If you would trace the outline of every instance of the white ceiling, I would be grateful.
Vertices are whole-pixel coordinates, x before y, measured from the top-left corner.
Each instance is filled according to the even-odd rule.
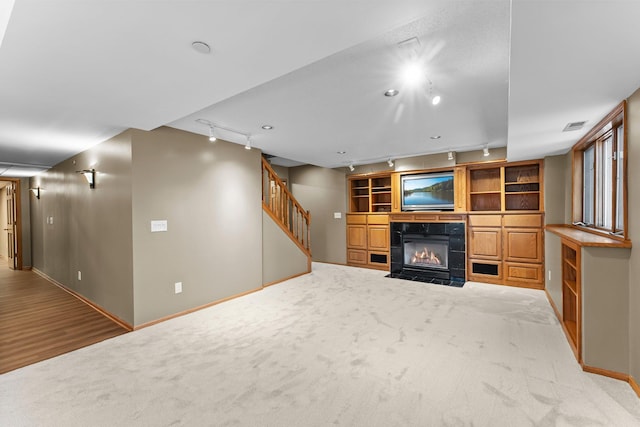
[[[563,153],[619,102],[640,86],[640,38],[636,29],[640,14],[640,1],[496,0],[492,1],[370,0],[221,0],[217,1],[17,0],[11,13],[11,1],[0,0],[0,176],[32,175],[129,128],[149,130],[165,125],[207,135],[210,129],[195,120],[203,119],[251,136],[253,145],[267,153],[303,163],[334,167],[451,150],[466,151],[506,145],[510,161]],[[433,92],[443,95],[441,104],[434,107],[428,102],[429,84],[409,89],[398,78],[399,67],[411,54],[396,43],[416,36],[420,43],[418,51]],[[206,56],[193,50],[190,44],[197,39],[208,43],[214,51]],[[567,122],[589,121],[582,131],[561,132]],[[222,132],[219,136],[244,145],[244,136]],[[397,97],[383,97],[383,92],[392,87],[401,91]],[[263,124],[274,125],[274,131],[260,129]],[[10,12],[4,38],[1,33]]]

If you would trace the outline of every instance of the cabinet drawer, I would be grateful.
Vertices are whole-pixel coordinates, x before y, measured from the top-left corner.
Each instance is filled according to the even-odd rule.
[[[504,227],[542,227],[542,215],[536,214],[530,214],[526,215],[504,215]]]
[[[542,265],[536,264],[529,264],[505,262],[504,264],[506,280],[515,282],[536,283],[543,283],[543,272]]]
[[[389,223],[389,216],[387,215],[369,215],[368,218],[368,224],[384,225],[388,225]]]
[[[361,214],[347,214],[347,224],[366,224],[367,222],[367,215]]]
[[[469,226],[492,227],[501,227],[501,215],[469,215]]]
[[[359,264],[366,265],[367,263],[367,252],[364,250],[352,249],[348,249],[347,252],[347,262],[350,264]]]

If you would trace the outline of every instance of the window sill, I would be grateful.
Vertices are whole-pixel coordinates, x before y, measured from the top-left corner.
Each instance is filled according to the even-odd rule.
[[[562,224],[553,224],[545,226],[545,229],[580,246],[595,247],[632,248],[632,242],[629,240],[622,240],[611,237],[599,232],[589,231],[577,226]]]

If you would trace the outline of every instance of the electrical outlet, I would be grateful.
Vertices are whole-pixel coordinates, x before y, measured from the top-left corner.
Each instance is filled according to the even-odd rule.
[[[82,275],[81,271],[78,271],[77,274],[78,280],[81,281],[82,279]]]
[[[182,292],[182,282],[176,282],[174,286],[175,295],[176,294],[178,294]]]

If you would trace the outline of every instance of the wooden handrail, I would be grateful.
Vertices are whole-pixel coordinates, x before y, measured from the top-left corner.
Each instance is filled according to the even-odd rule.
[[[295,242],[310,256],[311,255],[310,238],[310,228],[311,216],[309,211],[305,211],[270,165],[265,158],[262,158],[262,175],[263,179],[262,192],[262,196],[263,204],[272,216]]]

